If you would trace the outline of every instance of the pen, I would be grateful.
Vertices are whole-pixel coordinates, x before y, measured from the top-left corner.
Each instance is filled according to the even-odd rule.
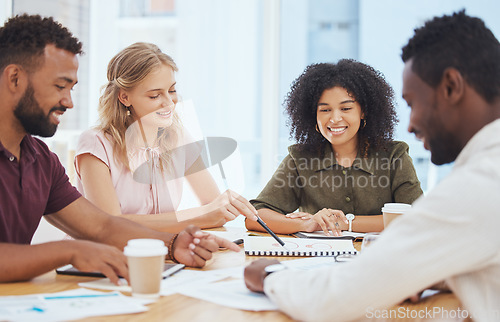
[[[256,215],[257,217],[257,221],[273,238],[283,247],[288,250],[283,241],[268,227],[260,217]],[[219,162],[219,167],[223,181],[224,184],[226,188],[227,191],[228,187],[228,186],[224,170],[223,169],[222,164],[223,163]]]
[[[170,276],[176,273],[185,267],[185,265],[183,264],[178,264],[170,268],[165,270],[162,274],[162,279],[165,279]]]
[[[257,216],[257,222],[273,237],[280,245],[286,249],[285,244],[268,226],[263,222],[261,218]]]

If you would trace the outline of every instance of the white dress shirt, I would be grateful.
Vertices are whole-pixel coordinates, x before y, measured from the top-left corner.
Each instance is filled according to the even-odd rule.
[[[360,254],[354,261],[316,270],[298,272],[289,270],[269,275],[264,282],[265,293],[285,313],[296,319],[311,321],[346,321],[361,318],[369,318],[395,305],[404,299],[438,282],[445,280],[452,290],[461,301],[466,311],[451,313],[471,316],[477,321],[487,321],[500,320],[500,129],[500,120],[496,120],[483,128],[469,141],[457,158],[451,173],[424,197],[417,199],[409,212],[392,222],[390,226],[374,244]],[[443,319],[447,316],[436,315],[434,319]]]

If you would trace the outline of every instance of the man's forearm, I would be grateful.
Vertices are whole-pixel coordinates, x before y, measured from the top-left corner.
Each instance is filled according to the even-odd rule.
[[[72,241],[60,241],[36,245],[24,245],[0,243],[0,282],[10,282],[28,280],[34,277],[66,264],[70,262],[72,254]]]
[[[164,240],[167,246],[175,235],[170,233],[157,231],[146,227],[127,219],[107,214],[82,197],[81,197],[57,213],[46,216],[45,217],[50,223],[63,230],[75,238],[89,240],[115,246],[122,251],[128,240],[138,238],[152,238]]]
[[[96,237],[97,237],[95,241],[118,247],[120,249],[124,249],[129,239],[144,238],[151,238],[163,240],[167,246],[172,240],[177,235],[172,233],[156,231],[127,219],[114,216],[110,216],[106,218],[106,223],[101,228]]]

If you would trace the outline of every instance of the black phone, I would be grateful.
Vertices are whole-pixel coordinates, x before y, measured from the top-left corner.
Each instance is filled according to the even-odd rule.
[[[105,278],[106,276],[100,272],[84,272],[80,271],[74,267],[70,264],[56,269],[57,274],[65,275],[84,276],[88,277]],[[164,270],[162,274],[163,278],[164,279],[174,274],[184,268],[186,266],[183,264],[178,264],[164,263]]]

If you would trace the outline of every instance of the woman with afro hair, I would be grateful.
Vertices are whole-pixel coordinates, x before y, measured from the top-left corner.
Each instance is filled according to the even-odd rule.
[[[397,121],[394,103],[394,92],[380,72],[365,64],[352,60],[343,59],[336,64],[324,63],[310,65],[293,83],[285,103],[292,135],[298,143],[289,147],[289,152],[259,196],[251,202],[258,211],[259,215],[273,231],[284,235],[301,231],[311,232],[321,230],[326,234],[340,235],[342,230],[348,230],[348,223],[345,214],[351,213],[355,215],[352,221],[352,230],[359,232],[380,231],[384,228],[381,211],[384,204],[393,202],[410,204],[423,194],[411,159],[408,153],[409,147],[405,142],[393,141],[394,128]],[[246,221],[246,227],[251,230],[263,230],[254,221]]]

